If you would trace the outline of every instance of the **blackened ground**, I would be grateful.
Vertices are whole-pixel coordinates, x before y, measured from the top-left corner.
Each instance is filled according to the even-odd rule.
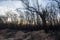
[[[51,26],[38,26],[40,25],[36,26],[33,26],[29,25],[28,27],[24,26],[17,27],[19,26],[15,25],[10,25],[4,24],[0,24],[0,40],[60,40],[60,26],[59,25]]]

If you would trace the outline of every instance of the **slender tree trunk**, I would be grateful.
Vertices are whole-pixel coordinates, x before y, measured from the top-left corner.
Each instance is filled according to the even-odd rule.
[[[46,22],[45,17],[42,17],[43,25],[44,26],[46,26]]]

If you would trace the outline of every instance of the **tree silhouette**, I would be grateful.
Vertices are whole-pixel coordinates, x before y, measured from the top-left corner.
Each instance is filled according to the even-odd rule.
[[[30,2],[30,0],[21,0],[22,3],[23,3],[26,9],[26,10],[29,10],[30,12],[35,12],[37,15],[40,15],[41,18],[44,26],[46,25],[46,18],[47,20],[51,21],[51,20],[54,20],[52,23],[50,22],[52,24],[55,23],[56,17],[57,17],[57,13],[59,13],[59,8],[58,7],[60,7],[58,6],[56,1],[50,1],[49,3],[48,2],[46,7],[45,8],[41,7],[42,5],[39,5],[40,3],[39,3],[40,0],[34,0]],[[37,19],[39,20],[38,16],[37,16]],[[31,6],[32,4],[33,6]],[[34,3],[35,2],[35,3]],[[56,5],[55,4],[56,4]],[[40,8],[41,8],[41,9]],[[42,10],[42,11],[41,11]],[[50,20],[49,19],[50,19]]]

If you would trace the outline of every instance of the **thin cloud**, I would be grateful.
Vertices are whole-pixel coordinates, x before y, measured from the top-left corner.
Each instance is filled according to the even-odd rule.
[[[11,8],[16,9],[14,8],[24,7],[21,5],[23,5],[21,1],[4,1],[0,3],[0,7],[5,8]]]

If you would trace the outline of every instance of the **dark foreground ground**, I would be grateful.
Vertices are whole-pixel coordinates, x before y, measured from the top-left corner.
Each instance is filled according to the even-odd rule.
[[[45,30],[41,30],[33,31],[28,31],[28,32],[20,30],[7,29],[1,29],[0,32],[0,40],[60,40],[59,36],[60,38],[60,32],[58,31],[54,32],[56,31],[50,31],[46,32]],[[56,32],[57,32],[57,33],[56,34]]]
[[[0,40],[60,40],[60,28],[56,26],[57,27],[53,27],[47,28],[43,27],[39,28],[40,27],[36,28],[19,28],[15,27],[15,29],[13,25],[10,29],[9,27],[3,28],[4,27],[0,25]],[[4,26],[6,26],[5,24]]]

